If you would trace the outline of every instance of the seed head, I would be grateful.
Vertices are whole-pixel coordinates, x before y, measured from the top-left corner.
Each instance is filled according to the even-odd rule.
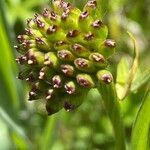
[[[18,76],[19,79],[26,80],[30,87],[29,96],[29,100],[46,99],[46,109],[49,115],[56,113],[63,108],[68,111],[74,110],[76,108],[80,105],[90,89],[97,87],[97,81],[100,81],[106,84],[110,84],[113,80],[112,75],[107,72],[101,72],[101,70],[106,68],[108,64],[107,60],[114,52],[116,44],[114,40],[107,39],[107,28],[98,16],[99,11],[96,0],[89,0],[82,11],[68,3],[62,0],[52,0],[52,8],[45,8],[42,14],[35,14],[33,18],[27,19],[27,26],[25,29],[25,33],[17,37],[19,45],[13,47],[21,54],[16,58],[16,62],[20,65],[22,65],[21,70]]]

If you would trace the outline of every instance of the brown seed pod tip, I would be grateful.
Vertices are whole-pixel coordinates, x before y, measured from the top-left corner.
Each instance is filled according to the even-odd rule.
[[[23,35],[18,35],[17,38],[20,43],[24,41],[25,39]]]
[[[39,72],[39,77],[37,77],[41,80],[43,80],[45,75],[46,74],[42,71]]]
[[[19,46],[15,45],[14,47],[18,52],[20,48],[19,47]]]
[[[80,85],[84,87],[88,87],[89,86],[89,82],[83,77],[79,77],[78,76],[77,81],[79,84]]]
[[[29,101],[34,100],[36,99],[37,93],[34,91],[30,91],[29,94],[29,98],[28,99]]]
[[[90,31],[89,33],[87,33],[84,37],[85,40],[89,41],[94,39],[94,33],[93,35]]]
[[[93,61],[95,62],[99,62],[104,63],[105,61],[104,57],[100,54],[98,53],[92,53],[94,54],[90,54],[92,55],[90,56]]]
[[[61,18],[62,20],[66,20],[69,15],[70,11],[68,8],[67,10],[63,12]]]
[[[30,48],[31,42],[29,40],[25,40],[25,42],[24,40],[22,44],[23,48],[27,49]]]
[[[33,55],[29,55],[27,63],[28,65],[32,65],[37,63],[36,57]]]
[[[65,84],[64,87],[66,91],[69,95],[74,94],[76,90],[75,88],[75,84],[73,82],[69,82]]]
[[[94,8],[94,10],[97,6],[97,4],[96,0],[89,0],[86,5],[89,7]]]
[[[18,56],[20,57],[16,58],[16,62],[19,64],[23,64],[27,61],[27,57],[25,56]]]
[[[106,83],[107,84],[111,83],[113,79],[111,75],[109,74],[103,74],[102,77],[102,81]]]
[[[79,35],[79,31],[77,30],[72,30],[67,33],[67,37],[73,37],[71,38],[78,36]]]
[[[30,29],[25,28],[25,34],[29,36],[33,35],[32,30]]]
[[[71,95],[71,94],[75,93],[75,89],[73,87],[65,85],[66,92]]]
[[[67,76],[72,76],[74,72],[74,68],[70,65],[66,65],[68,64],[64,65],[61,65],[61,71]]]
[[[56,32],[58,30],[58,26],[57,25],[54,25],[50,26],[47,30],[47,34],[51,34]]]
[[[116,42],[115,41],[111,39],[107,39],[104,43],[106,47],[111,47],[112,48],[116,47]]]
[[[98,28],[103,26],[103,22],[99,20],[97,20],[93,22],[92,25],[94,28]]]
[[[35,21],[36,23],[38,28],[44,28],[45,27],[45,23],[42,21],[41,20],[38,16],[35,17]]]
[[[64,41],[58,41],[57,43],[56,41],[56,46],[61,46],[66,44],[66,42]]]
[[[55,75],[52,79],[52,83],[54,88],[58,88],[57,89],[62,87],[62,81],[60,76],[59,75]]]
[[[35,38],[36,43],[40,45],[44,45],[45,44],[43,40],[41,38],[37,37],[38,38]]]
[[[31,27],[30,26],[30,23],[34,20],[32,18],[28,18],[26,21],[27,26]]]
[[[74,62],[76,66],[83,68],[88,66],[88,61],[86,59],[82,58],[77,58]]]
[[[53,89],[49,89],[46,94],[46,100],[50,100],[52,97],[52,95],[54,91]]]
[[[87,18],[89,15],[90,14],[86,11],[85,11],[81,13],[79,17],[80,20]]]
[[[69,54],[68,51],[64,50],[62,50],[58,52],[58,57],[61,59],[68,59],[69,58]]]
[[[44,8],[44,11],[42,13],[43,17],[48,18],[50,14],[50,11],[46,8]]]
[[[51,11],[50,14],[50,19],[55,21],[57,18],[57,16],[55,12],[53,11]]]
[[[72,45],[72,49],[77,52],[79,51],[83,51],[81,50],[83,49],[81,45],[77,44],[73,44],[75,45]]]
[[[64,109],[68,112],[73,111],[75,108],[76,107],[72,104],[68,102],[65,102],[64,105]]]

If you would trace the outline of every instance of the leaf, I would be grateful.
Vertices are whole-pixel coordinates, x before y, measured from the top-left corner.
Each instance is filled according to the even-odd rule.
[[[127,81],[128,74],[129,70],[129,65],[128,67],[127,61],[125,57],[122,57],[117,67],[117,72],[116,85],[117,97],[118,95],[119,99],[121,98],[122,94],[124,91],[124,86]]]
[[[0,107],[0,117],[6,124],[10,130],[11,131],[15,132],[17,134],[29,144],[30,142],[28,138],[25,133],[25,132],[22,127],[21,127],[14,122],[10,117],[3,109],[3,108]]]
[[[12,145],[11,139],[9,135],[9,131],[7,127],[5,122],[0,118],[0,128],[1,130],[0,135],[0,149],[7,150],[9,150],[11,147],[11,143]]]
[[[150,115],[149,117],[150,113],[150,83],[149,81],[149,86],[148,86],[144,99],[143,97],[143,102],[140,108],[138,114],[137,112],[137,116],[135,122],[133,126],[131,142],[131,149],[136,150],[150,150],[150,145],[148,145],[150,138],[149,140],[150,124]]]
[[[133,80],[133,83],[131,87],[131,91],[135,92],[136,91],[150,80],[150,69],[148,69],[146,70],[139,75],[140,76],[136,78],[134,82]]]
[[[129,67],[127,63],[127,61],[125,57],[122,57],[118,65],[117,70],[117,80],[116,78],[117,83],[121,84],[125,84],[126,82],[127,77],[128,75]]]
[[[128,74],[128,75],[125,79],[121,79],[121,74],[122,76],[120,69],[121,71],[120,66],[122,65],[124,67],[122,64],[122,61],[120,65],[118,65],[119,68],[117,68],[117,80],[116,85],[117,91],[117,95],[120,100],[123,100],[127,95],[129,91],[133,80],[137,71],[139,60],[139,53],[137,47],[136,41],[132,34],[129,32],[127,32],[133,42],[134,48],[134,59],[132,65],[132,66],[129,71]],[[119,82],[121,81],[122,83]]]
[[[39,147],[40,145],[40,149],[45,150],[49,149],[49,148],[51,145],[53,141],[54,131],[55,126],[57,119],[57,115],[56,114],[52,116],[47,119],[45,127],[42,134],[41,135],[40,142]]]

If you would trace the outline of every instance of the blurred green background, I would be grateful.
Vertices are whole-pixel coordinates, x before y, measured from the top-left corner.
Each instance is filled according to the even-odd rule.
[[[101,97],[95,89],[91,90],[86,100],[76,111],[67,113],[64,109],[52,116],[48,117],[46,113],[42,102],[27,102],[27,92],[28,88],[24,82],[16,79],[18,72],[18,66],[15,61],[15,58],[17,54],[13,47],[16,43],[17,45],[16,36],[24,32],[25,23],[25,19],[32,16],[36,12],[41,12],[43,8],[49,6],[51,1],[45,0],[0,0],[0,150],[26,150],[30,149],[35,150],[110,150],[114,149],[114,144],[115,140],[113,134],[112,127],[102,102]],[[101,13],[103,14],[104,22],[109,26],[109,37],[114,38],[117,42],[117,54],[111,61],[113,65],[112,72],[116,75],[117,64],[123,55],[125,56],[130,65],[132,60],[133,50],[132,43],[126,33],[127,30],[133,33],[137,41],[140,54],[140,63],[138,71],[137,78],[142,74],[144,70],[150,68],[150,50],[149,52],[150,44],[150,0],[131,0],[133,1],[125,0],[99,0],[101,7]],[[146,83],[136,89],[131,91],[126,99],[120,103],[121,108],[121,112],[125,126],[127,145],[130,146],[131,132],[132,126],[143,97],[145,93],[145,89],[148,83]],[[81,10],[86,1],[87,0],[69,0]]]

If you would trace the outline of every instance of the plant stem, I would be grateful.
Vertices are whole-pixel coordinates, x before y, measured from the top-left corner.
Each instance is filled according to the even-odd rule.
[[[125,145],[125,141],[124,130],[123,123],[121,119],[119,108],[119,105],[117,99],[116,91],[114,85],[113,81],[112,83],[109,84],[101,83],[98,85],[98,89],[101,94],[103,101],[109,117],[112,124],[115,136],[116,142],[116,150],[124,150],[126,149]]]

